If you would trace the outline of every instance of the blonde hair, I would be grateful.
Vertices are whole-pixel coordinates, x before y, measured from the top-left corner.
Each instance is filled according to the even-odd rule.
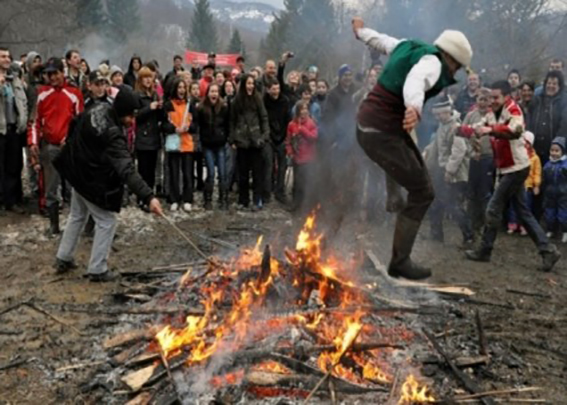
[[[155,76],[154,72],[152,72],[149,68],[144,66],[138,71],[138,75],[135,86],[135,90],[139,92],[148,93],[149,95],[153,95],[155,91],[155,82],[153,79],[149,90],[145,88],[144,87],[142,82],[144,78],[149,77],[154,78]]]

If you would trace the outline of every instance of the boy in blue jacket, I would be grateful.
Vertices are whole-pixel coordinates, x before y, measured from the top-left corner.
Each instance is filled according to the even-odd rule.
[[[544,196],[544,212],[548,238],[553,235],[557,226],[561,229],[562,235],[562,242],[567,244],[567,157],[565,154],[566,140],[562,137],[556,137],[551,144],[549,161],[545,164],[543,172]]]

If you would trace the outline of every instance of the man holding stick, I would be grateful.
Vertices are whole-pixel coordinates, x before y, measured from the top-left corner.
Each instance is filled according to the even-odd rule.
[[[356,16],[351,23],[355,36],[373,50],[390,56],[378,83],[359,107],[357,133],[359,143],[368,156],[384,170],[388,177],[388,192],[390,201],[400,185],[408,191],[407,203],[403,204],[397,218],[393,242],[393,252],[388,271],[390,276],[418,280],[430,277],[432,271],[413,262],[410,256],[421,222],[434,198],[432,183],[421,155],[410,135],[420,121],[422,109],[425,101],[437,95],[445,88],[455,83],[454,76],[460,68],[469,66],[472,58],[472,47],[463,33],[449,30],[443,32],[433,45],[416,40],[400,40],[364,27],[364,21]]]
[[[117,221],[115,213],[120,211],[124,189],[124,184],[143,201],[148,204],[151,212],[163,217],[161,205],[151,190],[137,172],[132,158],[127,148],[127,142],[123,129],[133,124],[135,114],[139,107],[138,98],[128,89],[122,89],[117,95],[112,107],[104,102],[95,105],[81,116],[60,154],[55,160],[54,165],[73,187],[73,191],[69,217],[56,257],[56,269],[58,273],[64,273],[76,267],[73,259],[80,235],[89,215],[93,217],[95,224],[94,240],[87,275],[90,281],[99,282],[113,281],[117,276],[108,270],[107,260],[114,237]]]

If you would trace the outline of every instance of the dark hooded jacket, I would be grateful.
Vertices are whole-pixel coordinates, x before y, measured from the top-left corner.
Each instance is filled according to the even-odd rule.
[[[133,65],[134,60],[139,60],[141,66],[142,62],[140,56],[134,55],[131,59],[129,64],[127,73],[124,77],[124,83],[128,85],[132,88],[135,88],[136,80],[136,76],[134,72]]]
[[[527,129],[534,133],[534,149],[540,158],[543,165],[548,161],[550,147],[553,140],[558,136],[567,137],[567,100],[564,89],[564,81],[562,75],[557,74],[559,81],[559,92],[551,98],[544,93],[534,97],[530,105],[527,120]],[[551,72],[545,80],[549,80]]]
[[[288,98],[281,93],[278,99],[273,99],[267,92],[264,97],[264,102],[268,117],[270,132],[270,140],[275,145],[279,145],[284,142],[287,134],[287,128],[291,118],[291,106]]]
[[[136,117],[136,133],[135,146],[136,150],[152,151],[161,149],[161,124],[167,119],[163,108],[152,110],[150,106],[152,102],[159,100],[156,92],[151,96],[141,92],[135,92],[139,99],[140,108]]]
[[[98,103],[82,115],[54,164],[59,172],[81,196],[92,203],[105,210],[119,212],[124,191],[124,184],[145,203],[149,203],[153,195],[151,190],[136,171],[132,157],[128,151],[126,137],[117,115],[111,106],[105,103]]]

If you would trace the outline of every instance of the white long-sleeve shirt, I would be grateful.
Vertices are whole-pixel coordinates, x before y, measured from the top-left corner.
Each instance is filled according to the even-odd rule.
[[[434,87],[441,75],[442,71],[442,65],[440,60],[434,55],[425,55],[419,61],[410,71],[404,84],[403,91],[404,105],[407,107],[413,107],[421,114],[425,99],[425,93]],[[406,39],[398,39],[375,31],[369,28],[362,28],[357,31],[357,37],[370,48],[389,56],[399,44]]]

